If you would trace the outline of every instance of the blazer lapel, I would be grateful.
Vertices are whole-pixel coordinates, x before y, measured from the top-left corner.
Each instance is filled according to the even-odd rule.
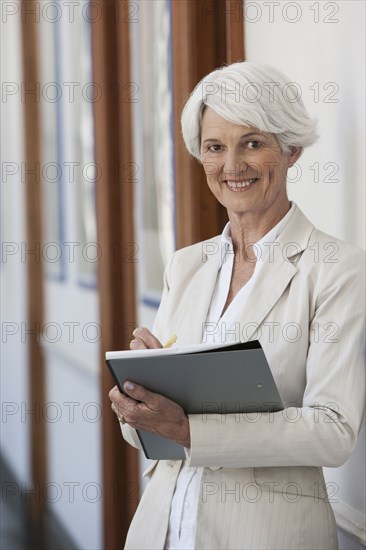
[[[309,239],[314,227],[297,206],[291,218],[275,242],[271,245],[269,253],[252,288],[244,309],[238,320],[245,329],[244,340],[250,340],[258,327],[279,299],[297,271],[296,261],[308,244]],[[196,273],[190,281],[188,294],[189,300],[181,304],[179,316],[180,333],[179,342],[183,344],[201,343],[204,324],[206,320],[221,263],[221,235],[202,243],[196,258],[192,259],[198,266]]]
[[[221,265],[221,236],[203,242],[199,258],[197,256],[196,261],[199,266],[197,271],[190,282],[189,297],[189,305],[184,303],[184,309],[187,315],[187,320],[183,325],[184,332],[180,342],[193,344],[196,343],[201,343],[204,325],[206,320],[215,286],[219,269]]]
[[[270,247],[268,255],[252,288],[244,309],[239,320],[242,328],[241,333],[242,340],[248,341],[253,338],[254,333],[282,295],[297,271],[296,263],[299,257],[307,247],[311,233],[314,227],[297,206],[288,223],[275,241]]]
[[[247,341],[252,339],[256,330],[279,299],[283,293],[296,272],[296,268],[289,260],[276,263],[266,263],[262,268],[255,283],[252,288],[244,309],[239,319],[241,327],[240,333],[242,341]]]

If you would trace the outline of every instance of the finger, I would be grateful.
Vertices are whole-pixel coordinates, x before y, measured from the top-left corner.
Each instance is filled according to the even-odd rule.
[[[139,403],[134,399],[120,392],[119,391],[116,385],[109,393],[109,397],[119,414],[123,414],[128,413],[135,410]]]
[[[155,348],[162,348],[162,345],[160,341],[152,334],[150,330],[144,327],[137,327],[133,332],[133,336],[137,339],[141,340],[146,346],[146,347],[150,349]]]
[[[113,402],[116,398],[117,395],[121,393],[119,390],[117,385],[116,385],[109,391],[108,395],[109,399]]]
[[[118,416],[116,417],[119,417],[123,415],[121,410],[120,409],[116,404],[112,402],[111,407],[112,411]]]
[[[148,349],[148,348],[142,340],[138,338],[136,338],[130,342],[130,349],[136,350],[139,349]]]
[[[144,387],[129,381],[126,381],[124,385],[124,389],[125,393],[134,399],[134,400],[142,402],[146,404],[149,408],[156,409],[157,407],[157,403],[161,397],[159,394],[150,391],[145,388]]]
[[[111,403],[111,407],[112,411],[118,415],[119,415],[120,411],[119,411],[117,406],[113,403]]]
[[[119,411],[122,408],[126,408],[131,407],[132,403],[136,405],[136,401],[132,398],[125,394],[120,392],[116,385],[109,393],[109,398]]]

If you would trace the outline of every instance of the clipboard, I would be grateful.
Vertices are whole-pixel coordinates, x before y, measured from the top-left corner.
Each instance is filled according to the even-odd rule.
[[[203,420],[207,414],[232,414],[243,415],[251,413],[265,413],[283,410],[283,404],[263,350],[258,340],[247,342],[239,342],[232,344],[208,346],[203,345],[174,347],[166,349],[112,352],[106,352],[106,363],[120,391],[123,392],[124,382],[128,380],[141,385],[153,392],[159,393],[178,403],[187,414],[201,414]],[[140,430],[136,430],[146,458],[165,460],[186,458],[184,447],[163,437]]]

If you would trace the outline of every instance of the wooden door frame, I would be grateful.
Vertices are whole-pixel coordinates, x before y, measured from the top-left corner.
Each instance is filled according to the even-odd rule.
[[[134,242],[132,181],[125,183],[123,179],[124,168],[132,163],[131,128],[130,106],[121,100],[124,82],[129,82],[130,67],[129,62],[129,26],[118,14],[123,5],[129,3],[118,0],[98,1],[101,16],[92,26],[93,78],[102,91],[101,99],[94,104],[95,126],[95,159],[100,169],[101,176],[96,186],[98,239],[102,252],[99,268],[99,288],[101,337],[101,399],[103,410],[102,420],[103,508],[104,548],[114,550],[121,548],[139,500],[139,483],[138,452],[124,441],[108,396],[109,391],[115,384],[104,363],[105,351],[110,350],[127,349],[133,329],[136,325],[135,296],[135,263],[127,261],[130,245]]]
[[[26,230],[27,248],[30,252],[27,258],[27,325],[31,332],[28,344],[29,354],[28,359],[29,401],[28,406],[30,411],[42,411],[45,405],[46,391],[44,354],[41,347],[42,329],[44,325],[44,310],[43,265],[36,253],[31,253],[37,249],[42,241],[42,199],[41,152],[40,112],[39,99],[36,93],[26,93],[24,100],[24,131],[25,165],[30,169],[26,176],[25,187]],[[40,548],[44,548],[46,499],[36,497],[37,492],[42,495],[48,480],[47,447],[47,437],[46,420],[44,415],[34,413],[30,419],[30,463],[31,481],[36,493],[26,500],[28,526],[34,538],[34,543]],[[36,90],[39,82],[38,37],[35,17],[28,17],[22,14],[35,12],[35,0],[22,0],[20,4],[20,14],[23,80],[29,90]]]

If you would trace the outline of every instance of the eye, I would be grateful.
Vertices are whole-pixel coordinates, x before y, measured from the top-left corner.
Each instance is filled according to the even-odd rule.
[[[262,145],[260,141],[256,140],[254,140],[247,142],[247,144],[248,148],[254,150],[259,149]]]
[[[214,144],[210,146],[209,146],[207,150],[212,153],[222,152],[222,146],[219,144]]]

